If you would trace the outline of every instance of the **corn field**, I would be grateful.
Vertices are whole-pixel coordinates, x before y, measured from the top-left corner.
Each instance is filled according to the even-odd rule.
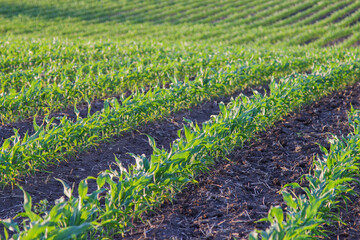
[[[352,239],[360,234],[357,220],[359,197],[360,85],[360,1],[270,0],[133,1],[91,0],[74,1],[24,0],[0,0],[0,159],[0,239],[301,239]]]

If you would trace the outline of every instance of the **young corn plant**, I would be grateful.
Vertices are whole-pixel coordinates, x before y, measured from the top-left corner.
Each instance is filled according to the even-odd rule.
[[[154,148],[150,160],[143,155],[135,156],[136,164],[125,170],[117,159],[118,169],[110,169],[101,173],[96,179],[90,177],[82,182],[79,192],[79,197],[74,197],[71,193],[71,189],[64,184],[65,194],[69,200],[59,202],[42,216],[34,214],[31,210],[31,198],[24,192],[27,206],[25,212],[20,215],[24,218],[22,230],[13,220],[2,221],[6,228],[14,232],[12,239],[24,239],[36,236],[39,240],[48,238],[59,239],[66,230],[68,238],[84,239],[89,238],[112,237],[116,234],[123,234],[130,228],[133,221],[141,218],[142,213],[149,211],[160,204],[166,199],[171,199],[175,193],[183,189],[186,183],[193,181],[195,176],[201,171],[206,171],[214,162],[217,158],[227,155],[235,146],[240,146],[259,131],[279,120],[282,116],[308,102],[317,99],[325,94],[343,86],[345,81],[352,82],[357,77],[352,75],[352,71],[344,71],[348,67],[355,68],[354,63],[340,69],[331,69],[327,75],[313,74],[306,77],[301,75],[292,76],[277,83],[274,80],[270,87],[270,94],[263,96],[255,91],[251,98],[242,95],[232,100],[227,106],[220,104],[220,114],[211,118],[208,122],[203,123],[202,127],[190,122],[190,126],[184,126],[183,133],[179,132],[179,139],[173,142],[169,151],[157,148],[153,139],[149,137],[150,145]],[[272,208],[269,219],[275,223],[279,217],[280,223],[273,229],[282,229],[281,209]],[[96,180],[98,190],[87,194],[86,181]],[[310,206],[303,214],[313,214],[315,208],[322,205],[317,199],[315,206]],[[329,194],[326,187],[325,196]],[[297,204],[303,204],[300,199]],[[343,190],[336,187],[337,191]]]
[[[219,71],[207,70],[193,81],[186,78],[183,82],[173,79],[169,88],[165,89],[159,86],[146,92],[138,91],[128,97],[123,96],[118,100],[114,98],[105,101],[103,110],[85,118],[81,118],[75,106],[75,112],[78,116],[75,122],[65,117],[58,119],[60,124],[54,125],[54,117],[50,120],[45,118],[45,124],[37,126],[34,118],[34,134],[30,136],[26,134],[22,139],[16,130],[13,136],[5,140],[0,149],[0,185],[14,184],[17,178],[25,176],[45,167],[53,162],[60,161],[78,152],[88,148],[130,129],[145,123],[162,118],[174,112],[189,108],[203,101],[230,94],[249,85],[268,80],[268,77],[279,71],[289,71],[289,62],[281,63],[275,60],[270,65],[264,64],[259,64],[237,67],[232,65]],[[300,61],[293,64],[303,67],[304,62]],[[307,61],[305,67],[309,66]]]
[[[327,237],[327,233],[324,229],[325,225],[335,224],[342,221],[336,214],[336,209],[340,207],[339,204],[341,199],[348,200],[347,195],[356,194],[351,183],[359,183],[358,179],[360,162],[360,110],[355,110],[352,108],[349,114],[349,124],[353,127],[354,131],[347,136],[338,139],[335,135],[329,150],[321,146],[323,157],[317,156],[314,162],[312,171],[304,176],[309,183],[309,187],[302,187],[297,183],[292,183],[285,185],[282,191],[283,198],[287,206],[285,216],[282,208],[278,206],[273,207],[270,209],[267,217],[260,220],[270,222],[271,226],[267,229],[263,231],[256,230],[250,234],[249,239],[253,240],[256,239],[318,239],[320,236]],[[300,189],[306,194],[298,194],[294,191],[288,189]]]
[[[134,43],[122,45],[110,43],[98,43],[92,44],[79,42],[75,43],[38,41],[30,44],[19,41],[12,43],[3,43],[2,47],[6,49],[0,52],[6,57],[0,58],[0,69],[2,75],[0,79],[0,124],[9,123],[38,114],[42,115],[65,109],[74,104],[80,102],[113,96],[144,88],[151,88],[158,85],[165,86],[171,83],[171,79],[175,78],[183,81],[188,78],[199,77],[209,69],[216,71],[233,66],[240,66],[258,64],[265,60],[270,63],[275,60],[288,65],[282,70],[286,72],[297,71],[307,71],[314,62],[326,63],[331,57],[332,52],[323,51],[317,54],[307,54],[303,50],[287,51],[285,55],[280,52],[252,50],[236,47],[225,47],[219,46],[207,48],[202,45],[195,46],[167,45],[163,46],[155,43]],[[346,58],[346,54],[341,54],[338,59],[342,61]],[[296,65],[295,61],[303,62],[302,66]]]

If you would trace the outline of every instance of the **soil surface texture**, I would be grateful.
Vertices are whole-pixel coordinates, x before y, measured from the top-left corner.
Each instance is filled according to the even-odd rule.
[[[36,174],[19,180],[19,184],[31,195],[34,204],[45,198],[52,205],[55,200],[63,196],[63,185],[54,178],[63,179],[70,186],[75,185],[74,195],[77,191],[76,187],[81,180],[89,176],[97,176],[99,172],[108,169],[112,164],[116,156],[122,163],[124,167],[136,162],[128,153],[151,155],[152,149],[149,144],[146,134],[150,135],[156,140],[157,146],[166,148],[168,149],[171,142],[178,138],[177,131],[182,128],[185,123],[182,119],[186,118],[199,123],[209,120],[211,115],[217,115],[219,112],[218,103],[222,101],[225,103],[229,102],[231,97],[224,97],[213,101],[204,103],[190,110],[180,112],[168,117],[162,121],[148,124],[134,131],[125,133],[109,142],[101,145],[88,151],[81,153],[65,162],[60,162],[56,165],[52,165],[43,171],[40,171]],[[5,187],[4,189],[0,189],[0,219],[4,219],[13,217],[18,213],[22,211],[23,199],[23,192],[18,188]],[[265,93],[263,89],[268,89],[268,86],[259,86],[246,89],[240,92],[248,96],[252,96],[252,89],[256,90],[261,93]],[[32,121],[12,124],[23,129],[29,129],[32,125]],[[96,185],[95,181],[89,181],[89,190],[96,190]],[[72,117],[71,111],[57,114],[66,114]],[[85,108],[81,112],[88,112]],[[238,91],[234,96],[240,95]]]
[[[268,130],[259,134],[257,139],[247,143],[242,149],[238,149],[228,156],[231,161],[223,160],[216,164],[210,172],[200,175],[197,179],[199,184],[190,184],[185,190],[178,194],[173,202],[164,203],[162,207],[144,217],[146,224],[140,223],[123,238],[126,239],[247,239],[249,233],[256,228],[263,230],[270,225],[260,222],[254,222],[266,216],[271,206],[285,206],[279,191],[286,183],[297,182],[306,185],[306,181],[301,183],[300,177],[309,172],[315,155],[322,154],[317,143],[329,148],[328,139],[332,139],[332,133],[338,136],[347,135],[352,129],[348,126],[347,113],[350,109],[350,103],[355,108],[360,109],[360,82],[353,86],[328,96],[287,116]],[[360,239],[360,199],[352,198],[353,202],[348,205],[349,212],[344,210],[341,213],[347,226],[340,226],[336,224],[326,228],[334,233],[329,235],[330,239]],[[119,235],[117,239],[122,239]]]

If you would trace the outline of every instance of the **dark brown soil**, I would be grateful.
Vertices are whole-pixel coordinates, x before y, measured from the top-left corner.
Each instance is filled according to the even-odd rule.
[[[328,42],[323,46],[325,47],[334,46],[339,44],[343,42],[347,39],[353,35],[351,33],[350,35],[342,36],[344,37],[337,38]]]
[[[339,11],[347,7],[351,4],[353,3],[350,2],[348,3],[347,3],[337,8],[336,9],[329,12],[323,15],[322,15],[310,22],[310,24],[314,24],[326,18],[331,16],[334,12]]]
[[[35,175],[21,179],[19,183],[32,197],[34,204],[45,198],[52,204],[57,199],[63,195],[63,188],[60,182],[56,181],[55,177],[63,180],[71,186],[73,184],[77,185],[82,180],[89,176],[96,176],[99,172],[107,169],[114,161],[115,156],[121,161],[124,167],[135,162],[128,153],[142,154],[151,155],[152,150],[148,143],[147,134],[155,138],[158,146],[162,146],[168,148],[170,143],[178,137],[177,132],[184,125],[183,117],[200,123],[208,120],[211,115],[215,115],[219,113],[218,104],[219,101],[228,102],[231,97],[225,97],[215,101],[207,102],[196,107],[191,110],[181,112],[169,117],[162,121],[146,125],[133,132],[129,132],[97,147],[97,149],[91,149],[88,151],[80,154],[67,162],[61,162],[57,165],[50,166],[45,171],[41,171]],[[12,217],[17,213],[22,210],[23,194],[19,188],[6,187],[0,190],[0,219]],[[13,124],[21,129],[29,129],[31,122]],[[251,88],[263,93],[267,87],[260,86]],[[249,88],[241,92],[246,95],[251,95],[253,91]],[[90,189],[96,190],[95,183],[89,182]],[[71,112],[66,113],[61,113],[74,117]],[[84,114],[88,113],[86,109],[83,109]]]
[[[347,13],[340,17],[334,20],[333,23],[337,23],[350,16],[354,13],[360,9],[359,7],[357,7],[352,10],[347,12]]]
[[[310,37],[310,38],[299,44],[301,45],[301,46],[310,44],[311,43],[319,39],[319,37]]]
[[[209,174],[203,174],[198,177],[199,185],[189,185],[187,189],[178,195],[173,203],[166,203],[155,213],[150,214],[144,218],[149,224],[138,223],[137,228],[127,235],[124,239],[199,239],[203,238],[216,239],[245,238],[255,228],[262,229],[267,228],[267,224],[253,222],[265,216],[272,205],[279,205],[284,206],[281,195],[277,192],[283,185],[289,182],[298,181],[301,175],[308,172],[315,154],[321,154],[316,142],[328,147],[327,137],[331,134],[342,135],[348,134],[350,130],[347,123],[347,112],[351,104],[356,108],[360,108],[360,83],[340,92],[335,93],[295,113],[290,114],[267,131],[259,134],[258,139],[248,143],[241,149],[237,149],[227,157],[232,161],[221,161],[215,165]],[[35,176],[27,178],[21,185],[33,196],[34,203],[46,197],[50,203],[62,196],[62,185],[53,179],[55,177],[63,179],[71,185],[90,175],[95,176],[100,171],[108,168],[113,161],[115,155],[122,161],[125,166],[134,162],[126,153],[130,152],[151,155],[151,150],[143,133],[147,133],[155,137],[159,146],[167,147],[171,141],[177,137],[177,130],[181,128],[183,117],[201,122],[208,120],[211,115],[218,113],[217,102],[212,101],[188,111],[177,114],[157,123],[150,124],[141,128],[136,132],[127,133],[111,142],[104,144],[65,163],[47,169],[53,173],[40,172]],[[352,211],[343,211],[344,220],[350,225],[339,228],[335,226],[329,229],[336,233],[330,239],[357,239],[360,234],[359,218],[360,212],[358,199],[353,198],[354,202],[347,207]],[[22,210],[22,192],[18,189],[6,188],[0,192],[0,218],[12,217],[18,212]],[[246,89],[245,94],[250,95],[251,91]],[[223,98],[224,103],[230,98]]]
[[[348,134],[351,130],[348,125],[347,114],[351,104],[356,108],[360,108],[360,82],[342,91],[331,95],[295,113],[290,114],[267,131],[259,134],[258,139],[250,142],[242,149],[238,149],[228,156],[231,161],[224,160],[215,165],[209,174],[203,174],[197,178],[199,185],[189,185],[186,190],[176,196],[176,200],[172,203],[166,203],[155,213],[148,214],[144,219],[148,224],[139,223],[134,230],[127,235],[124,239],[245,239],[254,228],[265,229],[268,225],[264,223],[254,223],[259,219],[266,216],[270,206],[279,205],[285,207],[281,196],[278,192],[284,184],[291,182],[300,182],[300,176],[309,171],[314,155],[321,154],[317,143],[329,148],[328,138],[333,134],[339,136]],[[350,225],[338,228],[334,225],[329,229],[337,234],[330,235],[330,239],[360,239],[360,215],[359,200],[355,198],[354,202],[348,206],[350,211],[344,213],[344,220]]]
[[[316,12],[317,14],[317,11],[313,11],[309,13],[308,14],[303,16],[296,20],[291,23],[292,24],[296,24],[309,18],[315,14]]]
[[[349,25],[350,27],[355,25],[360,22],[360,18],[356,19],[354,19]]]
[[[351,46],[354,47],[359,47],[360,45],[360,40],[358,41],[357,41]]]
[[[315,6],[315,4],[313,4],[308,6],[304,5],[303,8],[299,9],[299,10],[289,14],[289,15],[284,16],[281,18],[277,20],[276,21],[275,23],[279,21],[281,21],[292,17],[296,15],[300,14],[305,11]],[[270,25],[270,23],[265,24],[268,25]]]

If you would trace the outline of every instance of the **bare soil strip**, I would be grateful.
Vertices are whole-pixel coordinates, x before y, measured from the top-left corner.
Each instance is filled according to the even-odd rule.
[[[226,97],[202,104],[190,110],[181,112],[169,117],[162,121],[146,125],[135,131],[127,133],[112,140],[111,142],[102,144],[96,148],[80,154],[66,162],[61,162],[57,165],[50,166],[46,171],[42,171],[32,176],[23,179],[19,179],[19,183],[33,198],[33,202],[37,203],[41,200],[46,198],[50,204],[63,195],[63,187],[60,182],[54,179],[55,177],[63,180],[71,186],[73,184],[77,185],[82,180],[89,176],[96,176],[101,171],[108,169],[110,165],[114,162],[115,156],[121,161],[124,167],[135,162],[128,153],[143,154],[150,156],[152,153],[152,149],[148,143],[147,134],[154,137],[158,145],[168,149],[171,142],[178,138],[177,131],[183,127],[183,117],[201,123],[208,120],[211,115],[215,115],[219,114],[218,101],[229,102],[230,97]],[[4,189],[0,189],[0,219],[3,219],[15,216],[18,212],[22,211],[23,195],[22,191],[18,188],[7,187]],[[246,89],[241,92],[247,95],[252,95],[252,89],[262,92],[265,87],[260,86]],[[90,190],[96,190],[96,182],[90,181],[89,186]],[[29,126],[24,125],[24,129]]]
[[[349,35],[348,35],[338,38],[332,40],[328,42],[324,45],[322,46],[324,47],[335,46],[343,42],[347,39],[351,37],[353,35],[351,34]]]
[[[359,40],[357,41],[353,44],[352,43],[352,47],[359,47],[360,45],[360,41]]]
[[[352,2],[348,2],[350,3],[347,3],[327,13],[321,16],[320,16],[312,21],[311,22],[310,24],[315,24],[315,23],[320,21],[326,18],[331,16],[331,15],[337,11],[339,11],[347,7],[352,4]]]
[[[347,13],[333,21],[333,23],[337,23],[350,16],[354,13],[358,11],[360,8],[360,7],[357,7],[352,10],[347,12]]]
[[[307,6],[306,5],[302,8],[297,11],[294,12],[286,16],[281,18],[282,19],[277,20],[276,22],[283,20],[285,20],[296,15],[300,14],[305,11],[309,9],[314,7],[316,5],[314,4]]]
[[[259,134],[258,139],[248,143],[244,148],[236,150],[228,157],[231,161],[222,160],[213,168],[209,174],[203,174],[197,178],[199,185],[192,184],[181,193],[177,195],[173,203],[165,203],[159,210],[144,217],[145,224],[137,223],[136,228],[124,238],[127,239],[227,239],[247,239],[248,234],[255,228],[264,229],[269,225],[255,222],[266,215],[271,205],[280,205],[284,207],[282,197],[278,192],[284,184],[295,181],[300,183],[300,176],[308,172],[313,160],[313,156],[321,153],[317,143],[329,148],[328,138],[333,134],[339,136],[348,134],[351,130],[348,125],[347,114],[351,104],[356,108],[360,108],[360,82],[342,91],[335,93],[295,113],[290,114],[267,131]],[[336,234],[330,235],[330,239],[359,239],[360,233],[360,214],[359,199],[353,198],[354,202],[348,205],[349,211],[343,211],[344,219],[349,225],[345,227],[334,226],[328,229]]]

